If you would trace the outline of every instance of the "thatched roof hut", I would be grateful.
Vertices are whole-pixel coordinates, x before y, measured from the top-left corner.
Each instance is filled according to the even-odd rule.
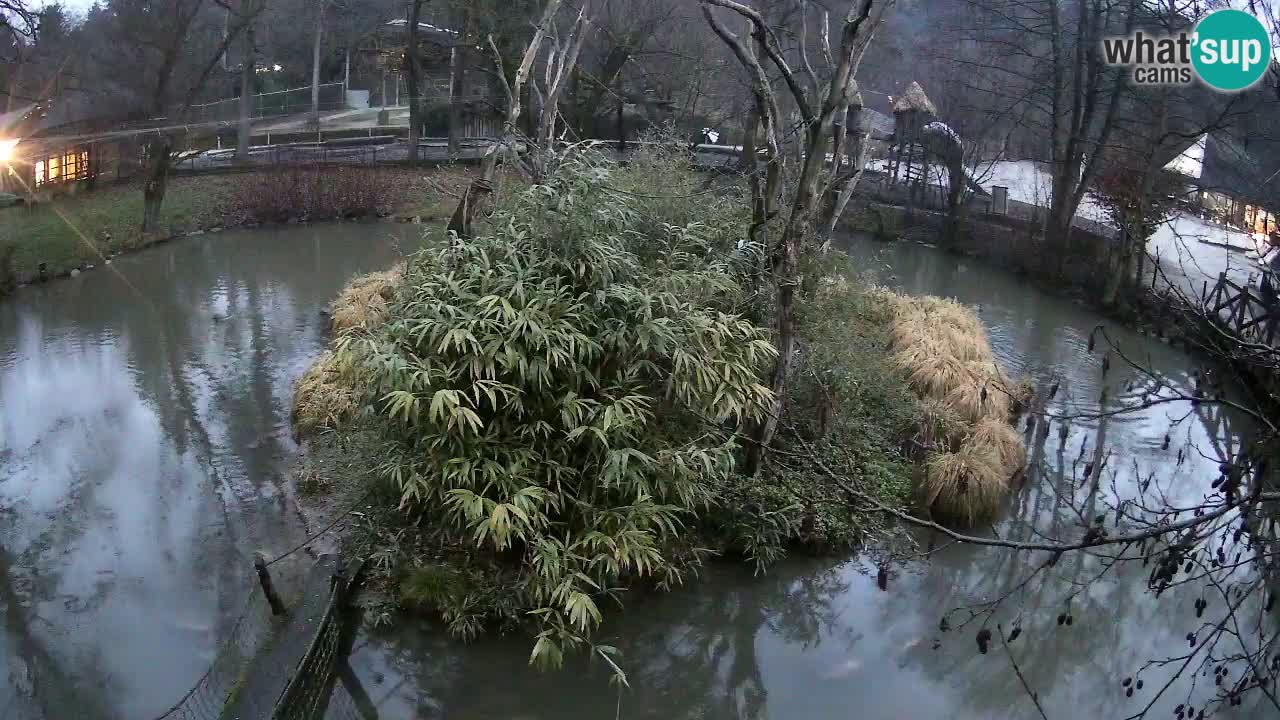
[[[916,81],[912,81],[903,94],[895,99],[892,105],[892,110],[895,115],[910,112],[921,112],[931,116],[937,116],[936,108],[927,96],[921,86]]]

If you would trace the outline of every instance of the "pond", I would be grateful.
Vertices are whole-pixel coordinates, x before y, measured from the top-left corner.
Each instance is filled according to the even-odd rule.
[[[75,278],[21,290],[0,301],[0,588],[6,606],[0,642],[9,681],[0,688],[0,703],[14,718],[137,718],[151,716],[174,702],[205,671],[229,618],[240,610],[253,550],[279,551],[303,533],[282,475],[295,450],[289,423],[293,384],[324,346],[322,309],[353,274],[388,266],[418,235],[413,226],[342,224],[223,234],[177,241],[118,259]]]
[[[7,609],[0,647],[8,669],[0,700],[17,718],[146,718],[170,705],[203,671],[245,592],[250,553],[287,547],[303,533],[282,473],[296,449],[288,428],[293,383],[324,345],[322,308],[352,274],[386,266],[417,241],[413,227],[343,224],[224,234],[163,245],[66,281],[20,291],[0,304],[0,589]],[[418,621],[361,636],[351,663],[383,718],[604,718],[1024,718],[1038,716],[1011,659],[1050,717],[1124,717],[1142,708],[1170,671],[1147,670],[1146,689],[1127,699],[1119,682],[1146,661],[1183,652],[1198,590],[1182,587],[1153,603],[1141,567],[1100,574],[1099,561],[1080,554],[1022,585],[1029,566],[1044,558],[955,545],[895,570],[884,592],[877,587],[874,568],[857,558],[790,558],[759,578],[739,567],[715,563],[684,590],[664,595],[635,592],[599,638],[617,647],[630,687],[619,688],[602,662],[576,657],[563,672],[541,673],[526,666],[530,641],[523,637],[487,637],[465,647]],[[1005,370],[1061,386],[1052,410],[1097,409],[1102,387],[1101,352],[1087,353],[1089,331],[1101,320],[1086,308],[1035,291],[1008,274],[916,244],[885,245],[849,237],[845,248],[881,280],[907,291],[948,295],[977,306]],[[1172,497],[1198,498],[1241,427],[1240,420],[1201,408],[1170,428],[1190,407],[1169,407],[1073,424],[1063,444],[1056,432],[1032,454],[1039,474],[1013,497],[997,533],[1030,538],[1030,527],[1069,527],[1075,521],[1056,492],[1104,447],[1106,490],[1124,496],[1153,470]],[[1013,594],[998,621],[1023,630],[1007,652],[978,653],[966,611],[951,615],[949,633],[938,626],[948,610]],[[1195,365],[1185,355],[1147,337],[1111,329],[1113,340],[1181,386],[1190,386]],[[1106,379],[1116,398],[1134,375],[1114,366]],[[1183,688],[1155,707],[1160,715],[1187,699]],[[1245,704],[1238,717],[1260,717],[1265,709]],[[1210,681],[1191,692],[1198,706]]]

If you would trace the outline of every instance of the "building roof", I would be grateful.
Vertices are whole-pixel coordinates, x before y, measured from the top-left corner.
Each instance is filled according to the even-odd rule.
[[[1227,132],[1210,133],[1205,146],[1202,174],[1199,179],[1202,189],[1220,193],[1280,213],[1280,144],[1274,141],[1240,139]]]
[[[913,111],[923,112],[933,116],[937,115],[936,107],[931,102],[918,82],[912,81],[902,95],[894,99],[892,106],[892,110],[895,114]]]
[[[0,113],[0,135],[13,134],[8,132],[12,128],[17,128],[20,124],[24,124],[27,118],[38,106],[34,104],[30,104],[5,113]]]
[[[885,140],[892,136],[894,129],[894,123],[892,118],[885,114],[869,108],[864,107],[861,113],[861,128],[874,140]]]
[[[418,25],[419,30],[424,32],[442,34],[450,36],[456,36],[460,33],[455,30],[439,26],[426,22],[419,22]],[[386,26],[397,28],[404,28],[408,26],[408,19],[394,19],[386,23]]]
[[[1280,142],[1268,139],[1243,137],[1224,129],[1188,139],[1178,155],[1165,165],[1165,169],[1177,172],[1189,178],[1198,189],[1221,194],[1280,213]]]

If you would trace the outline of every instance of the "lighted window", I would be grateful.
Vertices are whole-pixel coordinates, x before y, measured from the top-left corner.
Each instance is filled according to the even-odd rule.
[[[60,158],[56,156],[48,158],[48,164],[47,181],[51,183],[58,182],[62,176]]]
[[[46,163],[43,159],[35,163],[35,184],[38,186],[43,185],[46,181]]]

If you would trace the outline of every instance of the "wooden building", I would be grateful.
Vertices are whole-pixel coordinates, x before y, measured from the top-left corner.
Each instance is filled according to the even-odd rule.
[[[921,135],[925,126],[936,120],[937,110],[918,83],[913,80],[902,95],[893,99],[891,106],[894,119],[894,132],[891,140],[887,176],[893,184],[903,183],[913,185],[925,184],[928,168],[926,151]]]

